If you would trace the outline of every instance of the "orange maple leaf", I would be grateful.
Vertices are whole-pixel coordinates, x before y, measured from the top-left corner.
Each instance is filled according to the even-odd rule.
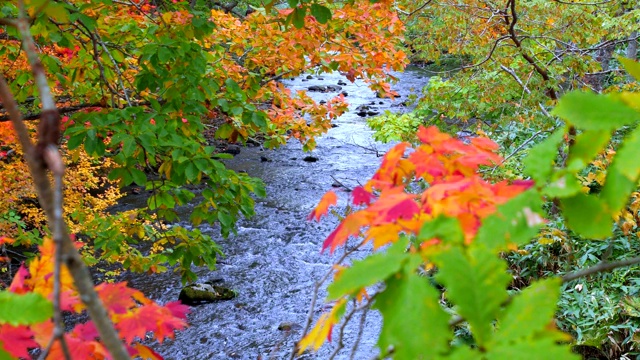
[[[310,214],[307,219],[309,220],[313,219],[318,220],[324,215],[328,212],[328,208],[333,205],[337,204],[337,195],[332,191],[328,191],[321,199],[319,203],[316,207]]]

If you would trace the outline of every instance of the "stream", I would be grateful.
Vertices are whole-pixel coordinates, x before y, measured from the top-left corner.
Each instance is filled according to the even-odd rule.
[[[317,140],[317,147],[312,153],[303,153],[298,141],[292,141],[278,150],[263,150],[259,147],[245,147],[232,159],[226,161],[229,168],[263,179],[266,185],[267,197],[256,201],[256,217],[238,222],[238,233],[225,240],[220,237],[218,227],[203,225],[199,229],[211,235],[224,251],[214,272],[204,268],[194,269],[202,281],[222,279],[223,285],[238,291],[236,299],[192,307],[188,319],[190,327],[176,334],[176,340],[151,346],[166,359],[287,359],[296,341],[300,339],[308,314],[315,282],[328,271],[341,252],[331,255],[320,252],[322,242],[339,222],[334,216],[323,218],[321,222],[307,221],[307,217],[325,192],[339,183],[349,188],[365,183],[375,172],[385,151],[392,145],[374,142],[365,119],[356,114],[359,105],[370,105],[371,109],[382,113],[386,110],[401,112],[407,110],[402,104],[410,93],[419,94],[428,77],[418,68],[410,67],[403,73],[394,74],[401,80],[391,87],[402,96],[396,100],[380,99],[362,82],[351,83],[339,74],[312,74],[312,80],[304,77],[283,81],[291,90],[306,89],[312,86],[336,85],[340,81],[348,83],[338,92],[308,92],[316,100],[327,100],[343,91],[347,92],[350,111],[333,122],[336,126]],[[124,279],[151,298],[161,303],[177,300],[181,287],[179,276],[170,272],[162,274],[127,274]],[[353,359],[371,359],[378,353],[375,343],[381,324],[381,317],[375,312],[368,313],[361,339]],[[345,348],[338,352],[336,359],[349,359],[358,332],[359,314],[345,331]],[[299,359],[328,359],[335,350],[335,340],[315,353],[304,353]],[[331,306],[324,303],[325,292],[322,287],[314,311],[314,320]],[[339,186],[336,190],[343,206],[348,194]],[[309,155],[318,159],[312,162],[302,160]],[[356,257],[365,257],[368,251],[362,250]]]

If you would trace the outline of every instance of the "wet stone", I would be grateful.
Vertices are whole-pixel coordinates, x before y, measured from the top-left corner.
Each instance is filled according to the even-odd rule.
[[[283,331],[288,331],[297,330],[302,328],[301,325],[298,324],[293,322],[283,322],[279,324],[278,329],[278,330]]]
[[[221,152],[233,155],[238,155],[241,151],[241,147],[237,145],[229,144],[220,149]]]
[[[208,282],[191,284],[184,287],[181,291],[178,298],[182,303],[190,306],[219,301],[232,299],[237,297],[237,292],[229,288],[223,286],[215,285],[216,281],[210,281]]]
[[[303,158],[303,161],[308,162],[317,162],[319,159],[317,157],[311,156],[307,156]]]

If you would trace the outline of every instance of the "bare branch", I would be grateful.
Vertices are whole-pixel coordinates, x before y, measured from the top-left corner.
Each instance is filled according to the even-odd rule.
[[[632,266],[630,265],[640,264],[640,257],[631,258],[614,262],[603,261],[596,265],[591,267],[567,274],[561,278],[564,284],[565,283],[584,277],[598,273],[608,272],[621,267]]]

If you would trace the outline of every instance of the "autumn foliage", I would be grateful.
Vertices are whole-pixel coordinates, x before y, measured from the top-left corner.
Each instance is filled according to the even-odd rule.
[[[328,248],[333,252],[337,247],[344,245],[349,238],[362,236],[365,242],[372,242],[374,249],[396,242],[401,234],[417,234],[424,223],[440,216],[454,217],[459,220],[465,235],[465,242],[470,243],[475,235],[483,218],[493,213],[496,207],[530,187],[533,183],[524,181],[511,183],[504,181],[493,183],[487,181],[477,174],[479,166],[497,164],[501,158],[494,153],[498,146],[487,138],[471,138],[469,145],[442,132],[434,127],[427,128],[421,127],[417,134],[422,144],[413,148],[409,143],[400,143],[387,152],[376,174],[363,187],[356,187],[352,193],[352,204],[364,208],[347,215],[343,222],[328,236],[323,245],[323,249]],[[336,203],[330,191],[321,201],[312,215],[318,219],[330,204]],[[410,187],[415,180],[422,181],[426,189],[416,193],[414,188]],[[439,240],[434,239],[424,244],[424,247]]]
[[[124,283],[105,283],[96,287],[99,296],[107,309],[108,315],[127,345],[130,355],[150,359],[161,359],[162,357],[140,342],[145,339],[148,332],[152,332],[155,339],[160,342],[174,337],[174,331],[186,327],[186,316],[189,308],[175,301],[162,306],[148,299],[140,291],[130,288]],[[40,255],[27,266],[20,267],[8,290],[16,294],[36,293],[50,299],[52,295],[53,285],[53,266],[54,246],[52,241],[47,239],[40,248]],[[45,350],[50,340],[53,324],[51,320],[26,326],[22,325],[15,326],[7,323],[0,325],[0,341],[4,350],[16,357],[29,358],[29,350],[40,348]],[[64,336],[73,359],[110,359],[109,353],[99,341],[97,332],[91,320],[83,323],[78,323]],[[79,314],[83,312],[84,307],[74,288],[72,279],[64,267],[61,276],[62,310]],[[60,359],[64,357],[58,341],[50,350],[47,359]]]

